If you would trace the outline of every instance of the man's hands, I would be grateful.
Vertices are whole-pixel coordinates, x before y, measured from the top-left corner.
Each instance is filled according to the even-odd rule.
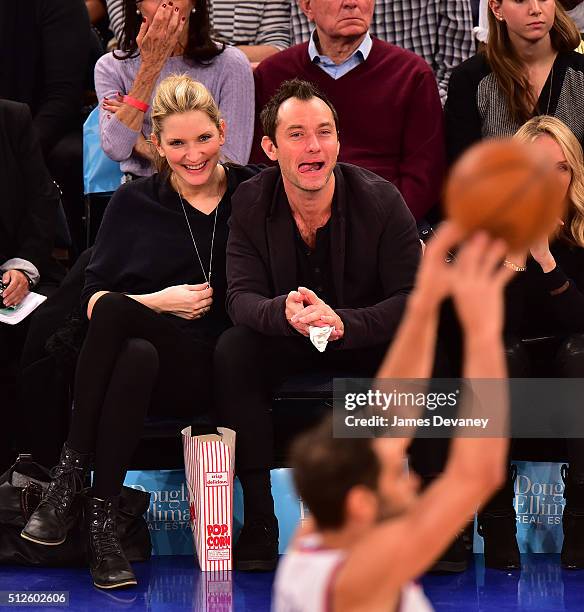
[[[206,283],[195,285],[184,285],[172,286],[158,292],[157,307],[158,312],[167,312],[182,318],[190,320],[198,319],[205,315],[210,309],[213,301],[212,297],[213,293],[213,289]]]
[[[292,322],[293,317],[304,309],[304,300],[302,294],[298,291],[291,291],[286,298],[285,307],[285,317],[289,324],[298,332],[305,336],[309,336],[308,326],[299,322]]]
[[[3,301],[5,306],[8,307],[18,306],[29,292],[29,283],[25,274],[18,270],[8,270],[3,274],[2,279],[3,284],[7,286],[2,295]]]
[[[309,325],[320,327],[327,326],[335,327],[329,338],[329,341],[339,340],[344,334],[344,325],[338,314],[312,291],[304,287],[299,287],[297,291],[291,291],[288,295],[285,305],[285,316],[290,325],[297,331],[305,336],[309,336]]]

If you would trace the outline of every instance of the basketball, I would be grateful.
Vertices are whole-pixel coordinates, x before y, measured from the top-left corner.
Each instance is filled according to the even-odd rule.
[[[470,149],[459,159],[452,169],[445,187],[445,214],[469,233],[481,229],[487,231],[491,236],[505,240],[512,251],[529,248],[532,243],[546,233],[551,233],[556,226],[556,220],[563,217],[565,202],[552,167],[529,146],[510,139],[495,139],[481,142]]]

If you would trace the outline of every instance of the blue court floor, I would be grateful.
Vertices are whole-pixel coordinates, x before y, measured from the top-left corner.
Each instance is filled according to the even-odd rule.
[[[192,556],[176,557],[154,557],[150,563],[134,564],[140,586],[132,590],[113,592],[103,592],[93,588],[86,569],[32,569],[0,566],[0,594],[4,591],[69,591],[69,610],[81,611],[134,610],[170,611],[187,610],[218,612],[269,612],[273,574],[249,574],[237,572],[223,576],[204,575],[199,572]],[[523,570],[512,574],[491,570],[485,570],[482,555],[475,555],[474,567],[459,575],[425,576],[422,583],[437,612],[455,611],[474,612],[501,612],[534,610],[550,612],[563,611],[584,611],[584,572],[567,572],[560,569],[558,555],[531,554],[523,556]],[[29,610],[56,609],[47,607],[31,606]],[[0,610],[10,610],[0,605]]]

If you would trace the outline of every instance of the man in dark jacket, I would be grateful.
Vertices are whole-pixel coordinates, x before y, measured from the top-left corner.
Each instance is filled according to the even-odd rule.
[[[87,9],[83,0],[27,0],[0,4],[0,98],[26,103],[32,112],[34,130],[50,173],[63,192],[63,202],[71,230],[78,247],[82,242],[81,222],[82,210],[82,117],[84,82],[87,73],[92,36]]]
[[[0,279],[6,287],[2,295],[4,306],[18,306],[32,287],[37,292],[49,295],[60,281],[63,275],[60,268],[50,255],[54,242],[58,200],[57,190],[46,169],[39,144],[34,132],[30,109],[24,104],[0,99],[0,181],[3,186],[3,196],[0,202]],[[13,458],[11,446],[15,438],[15,423],[19,412],[16,406],[16,383],[19,356],[29,322],[28,318],[14,326],[0,322],[0,383],[3,398],[2,425],[0,429],[0,474],[5,469]]]
[[[279,164],[243,184],[234,195],[227,255],[228,311],[235,325],[220,338],[216,351],[217,407],[221,423],[237,430],[236,468],[244,491],[245,524],[234,554],[237,569],[266,570],[274,569],[278,550],[278,529],[271,496],[269,470],[273,461],[273,439],[270,411],[272,385],[290,374],[325,371],[373,376],[399,323],[407,295],[412,286],[421,251],[414,219],[394,185],[366,170],[347,164],[336,164],[339,148],[337,115],[331,103],[311,84],[297,80],[283,83],[261,114],[265,135],[261,145],[268,157]]]

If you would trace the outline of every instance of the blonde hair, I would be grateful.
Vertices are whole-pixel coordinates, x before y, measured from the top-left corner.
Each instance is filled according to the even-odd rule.
[[[525,68],[514,50],[509,35],[506,23],[497,19],[489,6],[488,13],[489,34],[485,49],[487,59],[501,89],[506,97],[510,113],[514,120],[522,123],[530,118],[537,103],[537,98],[529,82]],[[556,0],[554,22],[550,31],[551,44],[556,52],[567,52],[576,49],[581,41],[579,33],[573,21],[567,14],[561,5]]]
[[[515,138],[525,143],[531,143],[540,137],[546,135],[552,138],[561,148],[571,172],[571,179],[568,192],[569,205],[566,222],[560,231],[559,236],[567,241],[580,247],[584,247],[584,155],[581,145],[570,129],[560,120],[551,116],[537,116],[525,123],[515,134]]]
[[[166,78],[161,82],[156,90],[151,107],[152,134],[160,143],[164,120],[172,115],[198,111],[204,112],[214,124],[220,132],[222,132],[221,113],[212,95],[204,85],[185,74],[180,75],[172,75]],[[170,169],[166,158],[160,155],[153,145],[154,164],[159,173],[168,173]]]

